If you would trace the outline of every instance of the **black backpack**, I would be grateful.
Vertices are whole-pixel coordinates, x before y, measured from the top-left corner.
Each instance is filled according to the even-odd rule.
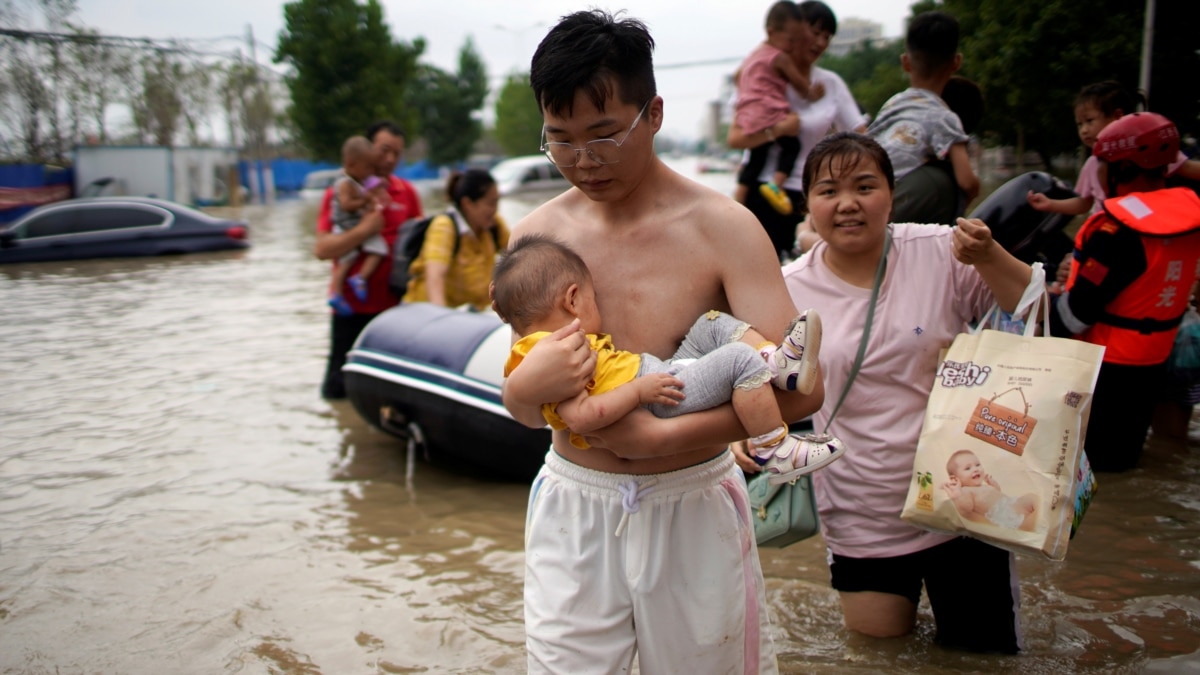
[[[420,254],[429,226],[433,219],[443,214],[435,214],[427,217],[415,217],[407,220],[400,226],[393,252],[393,263],[389,281],[389,288],[397,297],[402,299],[406,292],[411,279],[410,266]],[[453,230],[455,239],[451,258],[456,257],[460,243],[457,223]],[[489,229],[496,247],[499,251],[499,234],[497,226]]]

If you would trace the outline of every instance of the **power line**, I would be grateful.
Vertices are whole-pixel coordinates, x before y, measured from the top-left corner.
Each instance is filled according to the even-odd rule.
[[[165,40],[152,38],[106,35],[95,33],[61,33],[0,28],[0,37],[10,37],[18,40],[54,44],[106,45],[129,49],[219,58],[242,62],[243,56],[239,50],[228,51],[224,52],[199,49],[194,47],[183,46],[183,42],[215,42],[229,40],[235,40],[244,43],[245,37],[225,36],[214,38],[194,38]],[[274,78],[280,78],[284,76],[267,65],[255,63],[257,67],[264,70]],[[260,42],[254,41],[251,45],[270,47]]]
[[[730,57],[688,62],[655,65],[655,70],[666,70],[729,64],[734,63],[739,63],[745,59],[743,55],[738,57]]]
[[[41,42],[54,44],[73,43],[88,45],[102,44],[143,49],[151,49],[157,51],[187,53],[200,53],[194,50],[168,44],[164,45],[151,38],[114,36],[84,33],[59,33],[0,28],[0,36],[10,37],[25,41]]]

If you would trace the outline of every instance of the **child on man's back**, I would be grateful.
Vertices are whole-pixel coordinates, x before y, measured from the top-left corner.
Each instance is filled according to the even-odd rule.
[[[785,89],[789,84],[803,97],[816,101],[824,95],[824,87],[819,84],[813,86],[791,58],[792,33],[800,23],[795,14],[796,6],[789,0],[781,0],[770,7],[766,19],[767,38],[743,61],[736,76],[737,94],[734,120],[744,133],[753,134],[765,130],[769,138],[773,137],[772,128],[791,112]],[[785,192],[779,187],[791,173],[800,152],[800,139],[795,135],[778,137],[750,151],[748,160],[739,173],[735,196],[738,202],[745,203],[749,188],[758,184],[759,176],[766,167],[768,152],[772,144],[780,148],[772,180],[760,186],[761,193],[775,209],[784,214],[792,213],[792,206]]]
[[[968,203],[978,195],[980,183],[970,164],[967,135],[960,119],[940,96],[960,66],[962,55],[958,52],[959,26],[955,18],[941,11],[924,12],[913,19],[907,30],[901,64],[910,77],[910,87],[888,99],[866,132],[887,151],[895,173],[894,221],[951,224],[961,215],[960,205]],[[948,161],[950,168],[949,175],[943,165]]]
[[[386,181],[376,176],[377,159],[371,142],[362,135],[348,138],[342,147],[343,175],[334,185],[334,194],[331,203],[331,218],[334,232],[344,232],[357,224],[369,209],[383,208],[387,203]],[[389,253],[389,247],[381,235],[377,234],[365,240],[360,247],[339,259],[335,265],[330,290],[329,304],[340,315],[352,314],[353,310],[343,296],[343,289],[348,284],[358,300],[366,300],[368,292],[367,281]],[[351,276],[350,271],[361,255],[362,261],[357,272]]]

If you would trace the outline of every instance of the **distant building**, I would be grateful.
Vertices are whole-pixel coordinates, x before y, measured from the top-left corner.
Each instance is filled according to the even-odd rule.
[[[848,18],[839,21],[837,33],[832,40],[827,51],[831,54],[837,56],[844,56],[861,43],[868,42],[877,43],[883,40],[883,27],[880,23],[864,19]]]

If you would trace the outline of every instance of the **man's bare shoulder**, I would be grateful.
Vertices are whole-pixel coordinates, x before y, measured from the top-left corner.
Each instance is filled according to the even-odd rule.
[[[516,241],[526,235],[533,233],[562,233],[564,221],[573,220],[580,209],[585,208],[587,200],[576,189],[570,189],[565,192],[545,202],[519,220],[512,228],[511,241]]]
[[[676,205],[687,211],[687,220],[691,225],[701,229],[715,241],[721,242],[742,239],[747,236],[766,235],[760,223],[750,211],[730,197],[684,177],[680,177],[679,189],[674,192]]]

